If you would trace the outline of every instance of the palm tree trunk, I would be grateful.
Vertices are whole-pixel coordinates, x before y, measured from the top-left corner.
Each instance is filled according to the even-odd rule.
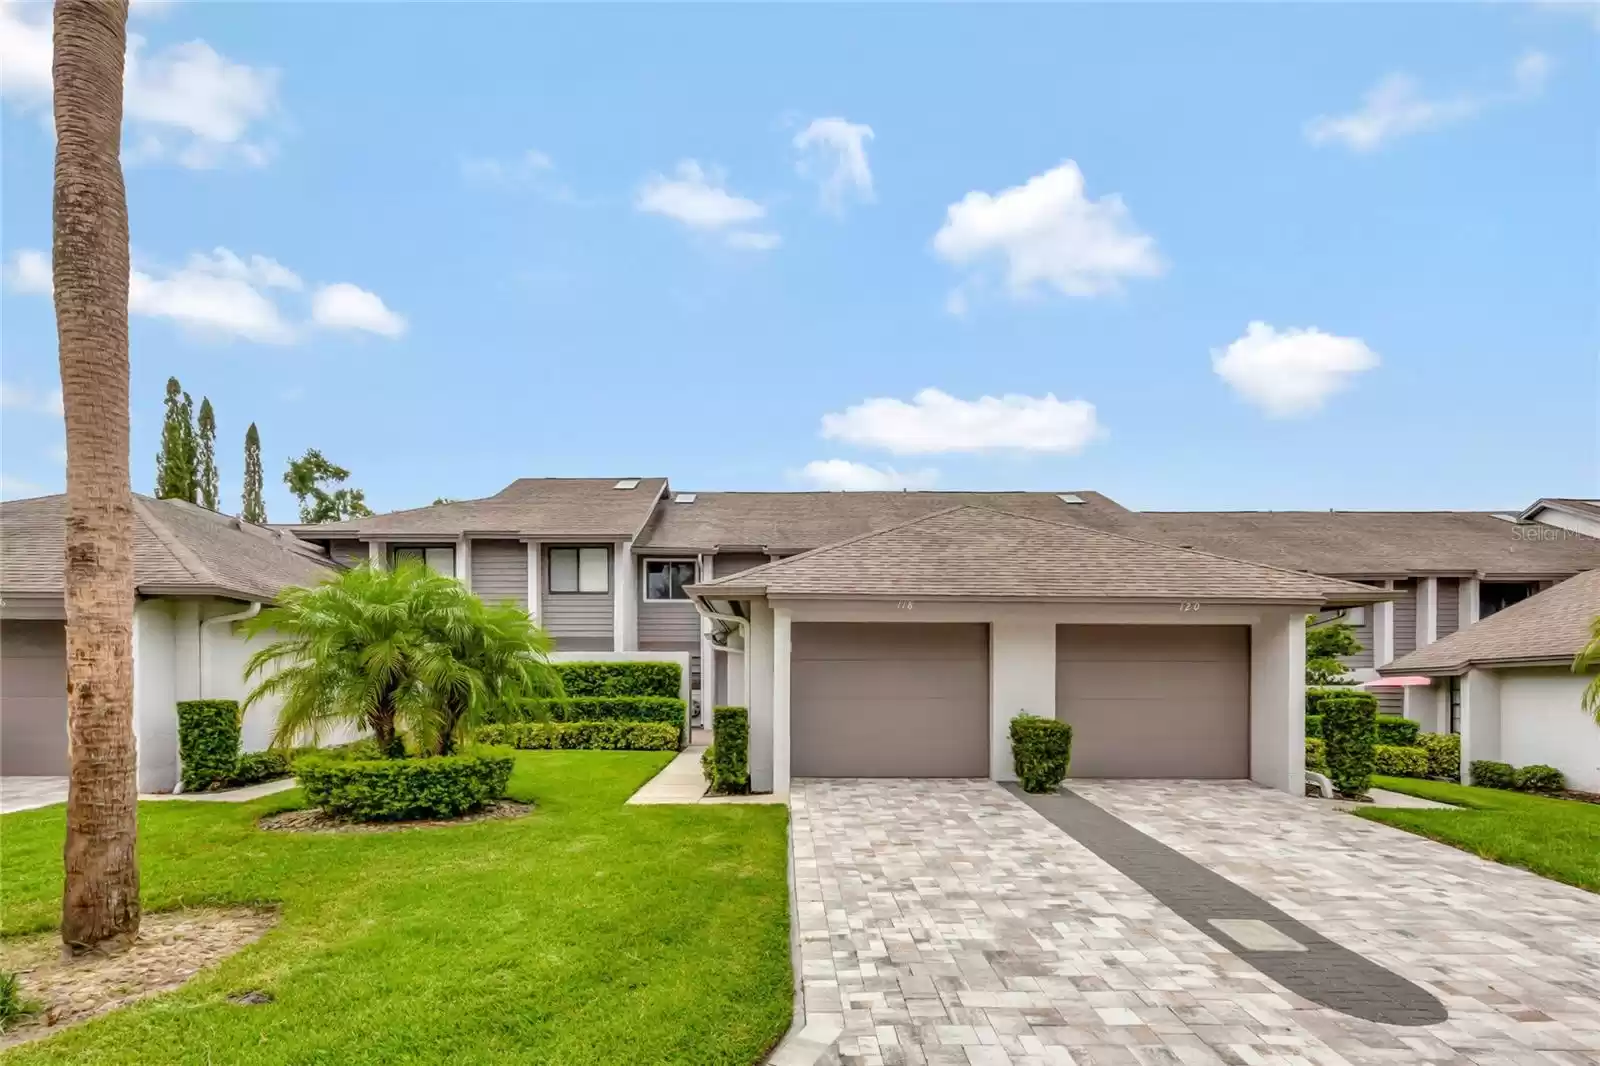
[[[136,811],[136,770],[132,712],[133,521],[129,474],[128,221],[120,153],[127,0],[57,0],[54,15],[54,115],[57,140],[53,206],[54,289],[67,443],[65,585],[70,771],[61,938],[69,951],[117,950],[132,944],[140,925]]]

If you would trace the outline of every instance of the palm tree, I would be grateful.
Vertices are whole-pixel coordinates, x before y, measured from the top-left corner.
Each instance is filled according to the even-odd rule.
[[[1576,657],[1572,668],[1575,673],[1585,672],[1600,663],[1600,614],[1590,622],[1590,638],[1586,646]],[[1600,725],[1600,673],[1590,681],[1582,697],[1582,705],[1585,711],[1593,716],[1597,725]]]
[[[140,926],[132,660],[134,585],[132,502],[129,471],[128,220],[120,153],[127,0],[57,0],[53,33],[53,102],[56,143],[53,201],[53,279],[67,446],[65,542],[65,591],[70,769],[61,936],[71,952],[123,950],[134,941]]]

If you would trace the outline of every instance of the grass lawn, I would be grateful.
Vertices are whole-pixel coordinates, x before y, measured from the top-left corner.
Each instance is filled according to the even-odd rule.
[[[670,760],[672,753],[523,752],[510,785],[512,797],[539,805],[529,818],[379,834],[277,834],[255,829],[259,815],[304,804],[297,789],[243,805],[171,802],[143,803],[139,810],[143,897],[147,911],[205,904],[280,904],[282,921],[266,937],[174,993],[132,1006],[6,1056],[9,1066],[40,1063],[347,1064],[364,1063],[751,1064],[784,1032],[791,1017],[792,982],[788,941],[785,808],[778,806],[623,807],[625,798]],[[64,817],[60,806],[0,817],[0,933],[11,935],[54,928],[58,921]],[[237,1007],[225,997],[251,988],[270,991],[273,1004]]]
[[[1417,833],[1501,863],[1523,867],[1538,874],[1600,893],[1600,805],[1448,783],[1405,778],[1373,777],[1372,786],[1469,808],[1464,810],[1413,809],[1362,807],[1358,815]]]

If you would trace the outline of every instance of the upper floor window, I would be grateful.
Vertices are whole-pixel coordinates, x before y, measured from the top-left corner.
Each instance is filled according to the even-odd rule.
[[[609,593],[610,570],[610,549],[606,547],[579,547],[575,548],[550,548],[549,553],[549,589],[551,593]]]
[[[397,567],[409,562],[422,563],[437,573],[447,576],[455,576],[455,549],[453,545],[432,545],[428,546],[392,546],[389,553],[390,567]]]
[[[691,598],[684,592],[684,586],[695,582],[697,564],[693,561],[677,560],[645,560],[644,598],[648,601],[686,601]]]
[[[1538,582],[1491,582],[1485,581],[1480,583],[1480,603],[1479,618],[1485,618],[1536,594],[1539,590]]]

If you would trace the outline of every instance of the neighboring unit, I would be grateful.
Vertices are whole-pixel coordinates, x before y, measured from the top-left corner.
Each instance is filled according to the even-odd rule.
[[[1600,722],[1582,707],[1582,694],[1594,675],[1573,673],[1572,660],[1589,641],[1591,624],[1600,612],[1600,570],[1592,570],[1571,578],[1451,636],[1390,663],[1381,671],[1386,675],[1419,675],[1433,678],[1433,684],[1406,688],[1406,712],[1428,731],[1461,733],[1463,781],[1467,781],[1472,760],[1496,760],[1516,765],[1547,764],[1562,770],[1572,788],[1600,793]]]

